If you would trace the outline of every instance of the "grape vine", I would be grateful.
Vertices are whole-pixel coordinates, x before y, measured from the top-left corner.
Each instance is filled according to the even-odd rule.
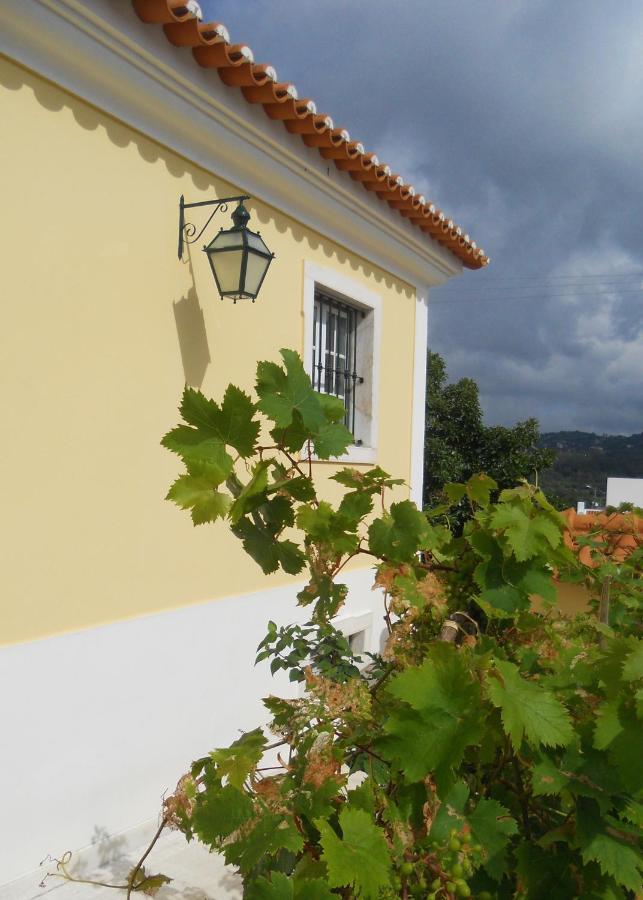
[[[296,353],[282,350],[283,364],[258,363],[255,399],[230,385],[220,404],[187,387],[181,405],[182,421],[161,442],[181,459],[185,469],[169,489],[168,498],[191,514],[195,526],[224,519],[263,572],[306,573],[297,601],[311,613],[304,626],[269,626],[256,660],[302,684],[301,696],[265,699],[269,723],[196,760],[163,806],[162,823],[220,853],[242,875],[246,900],[392,900],[414,898],[632,898],[641,890],[643,802],[643,652],[640,630],[643,554],[639,549],[618,565],[604,559],[590,571],[563,542],[565,522],[537,488],[524,483],[492,500],[496,484],[483,474],[445,488],[444,504],[425,514],[404,498],[401,483],[379,468],[340,467],[332,477],[344,491],[336,505],[319,496],[312,460],[341,456],[351,441],[340,400],[315,393]],[[373,567],[388,637],[380,653],[356,655],[333,623],[348,594],[341,573],[349,561],[361,558]],[[601,580],[609,576],[612,587],[610,623],[600,622],[594,612],[567,619],[556,611],[556,579],[587,580],[598,598]],[[470,512],[462,532],[455,537],[448,528],[449,510],[466,503]],[[155,893],[162,882],[148,882],[132,879],[129,892]],[[531,600],[541,597],[543,609],[535,613]]]

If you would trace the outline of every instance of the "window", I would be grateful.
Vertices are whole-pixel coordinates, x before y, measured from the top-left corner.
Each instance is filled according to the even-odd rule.
[[[363,441],[355,434],[356,424],[356,400],[357,386],[364,383],[364,378],[357,372],[362,360],[358,360],[357,347],[357,337],[358,319],[364,317],[365,313],[321,291],[316,288],[314,298],[313,344],[311,366],[313,387],[320,392],[333,395],[341,399],[346,407],[345,424],[355,437],[355,444],[360,445]]]
[[[345,424],[354,436],[354,443],[342,458],[341,462],[376,463],[377,449],[381,315],[381,298],[361,283],[336,271],[306,262],[304,276],[304,363],[315,389],[341,398],[347,410]]]

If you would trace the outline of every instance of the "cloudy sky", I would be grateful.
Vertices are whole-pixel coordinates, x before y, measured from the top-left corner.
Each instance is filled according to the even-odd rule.
[[[207,17],[227,24],[233,41],[249,43],[258,62],[272,62],[282,80],[288,80],[373,151],[470,232],[493,260],[486,272],[469,272],[432,294],[429,346],[445,356],[452,379],[470,375],[478,382],[488,424],[509,424],[535,414],[543,431],[575,429],[615,433],[643,432],[643,4],[636,0],[388,0],[206,0],[201,4]]]

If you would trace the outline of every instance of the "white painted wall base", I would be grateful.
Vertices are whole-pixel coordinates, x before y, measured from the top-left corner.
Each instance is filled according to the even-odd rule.
[[[149,872],[166,874],[172,880],[171,884],[162,888],[157,900],[242,900],[242,882],[231,867],[227,867],[222,854],[210,853],[205,846],[195,841],[188,843],[180,832],[171,831],[163,834],[146,861]],[[123,835],[117,835],[109,842],[102,842],[74,855],[70,870],[76,877],[99,881],[106,885],[124,883],[128,873],[149,846],[149,835],[143,843],[125,845],[125,841],[133,836],[138,829]],[[125,892],[117,893],[110,887],[91,886],[48,876],[43,887],[42,879],[55,868],[50,862],[38,871],[0,888],[0,900],[76,900],[123,900]],[[150,836],[156,829],[157,824],[155,819],[149,825]],[[112,852],[112,846],[116,849],[117,855]]]
[[[225,745],[267,718],[260,698],[270,693],[292,694],[296,690],[284,677],[271,679],[266,663],[253,668],[254,653],[270,618],[281,624],[306,620],[306,610],[295,608],[295,586],[216,601],[30,643],[0,648],[0,795],[3,799],[0,860],[0,898],[9,897],[7,883],[35,870],[48,852],[55,856],[92,845],[100,834],[118,835],[152,819],[158,813],[163,793],[171,790],[192,760],[215,747]],[[360,630],[372,614],[367,650],[378,648],[383,630],[381,594],[372,591],[372,570],[364,569],[345,574],[350,596],[338,623],[351,632],[351,619]]]

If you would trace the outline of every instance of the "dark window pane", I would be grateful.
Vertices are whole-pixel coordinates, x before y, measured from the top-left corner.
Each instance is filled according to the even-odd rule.
[[[344,402],[346,409],[345,424],[354,434],[355,422],[355,386],[360,379],[357,373],[357,343],[356,339],[358,314],[356,309],[329,296],[320,291],[316,291],[314,301],[313,344],[313,385],[316,390],[339,397]]]

